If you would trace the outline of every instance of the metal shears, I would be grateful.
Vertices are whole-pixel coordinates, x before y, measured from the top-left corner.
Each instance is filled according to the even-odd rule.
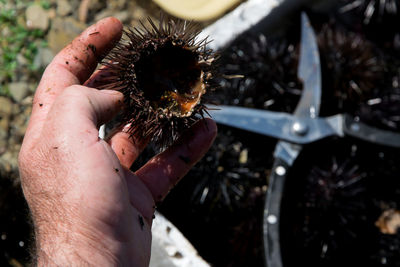
[[[304,145],[332,136],[344,137],[349,136],[382,145],[400,148],[400,134],[371,127],[359,121],[359,119],[346,114],[339,114],[328,117],[319,117],[322,91],[322,79],[319,53],[316,36],[307,16],[303,11],[301,15],[301,32],[300,55],[298,70],[298,77],[303,81],[303,91],[298,104],[293,114],[231,106],[216,106],[216,110],[210,110],[210,114],[215,121],[222,124],[279,139],[273,155],[275,159],[270,179],[264,213],[264,241],[267,266],[280,267],[282,263],[279,243],[279,226],[281,198],[285,180],[288,172],[301,151]]]

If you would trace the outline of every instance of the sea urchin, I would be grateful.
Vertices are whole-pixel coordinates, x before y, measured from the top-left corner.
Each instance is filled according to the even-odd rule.
[[[324,24],[318,36],[319,47],[321,54],[322,78],[324,91],[321,106],[326,109],[321,111],[322,115],[331,115],[342,112],[354,113],[355,107],[370,97],[371,93],[375,88],[379,87],[379,83],[383,78],[385,66],[378,56],[377,48],[370,42],[365,39],[359,34],[343,30],[337,27],[333,24]]]
[[[152,139],[158,146],[163,147],[171,143],[179,134],[183,130],[190,126],[204,114],[206,108],[202,102],[202,96],[208,89],[210,80],[212,76],[212,64],[215,59],[214,53],[206,48],[207,38],[198,42],[197,37],[200,32],[199,28],[196,24],[186,21],[161,18],[158,26],[150,19],[147,19],[152,27],[146,28],[142,22],[143,29],[132,28],[124,31],[126,38],[119,42],[103,62],[103,70],[106,74],[99,89],[108,89],[121,91],[124,95],[125,108],[120,118],[121,123],[131,123],[130,133],[139,139]]]

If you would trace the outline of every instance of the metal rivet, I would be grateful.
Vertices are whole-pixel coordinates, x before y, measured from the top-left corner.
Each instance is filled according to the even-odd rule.
[[[276,224],[278,220],[276,216],[274,215],[269,215],[267,218],[267,222],[270,224]]]
[[[310,106],[310,116],[311,118],[315,118],[316,116],[316,109],[313,105],[311,108]]]
[[[286,170],[285,167],[281,166],[277,166],[275,170],[275,173],[279,175],[280,176],[282,176],[286,174]]]
[[[298,135],[301,136],[305,135],[308,131],[308,126],[306,124],[299,122],[295,122],[294,124],[293,122],[292,128],[293,132]]]

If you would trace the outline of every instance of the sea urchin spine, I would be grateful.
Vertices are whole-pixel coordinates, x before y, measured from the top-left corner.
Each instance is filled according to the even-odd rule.
[[[213,52],[206,48],[207,38],[198,42],[197,37],[200,32],[199,28],[196,24],[186,21],[161,18],[158,26],[149,18],[150,28],[146,28],[142,23],[143,29],[129,29],[124,32],[127,38],[120,42],[116,46],[106,58],[103,64],[103,70],[106,74],[99,89],[108,89],[121,91],[124,95],[125,108],[121,117],[121,123],[133,123],[129,133],[140,139],[151,139],[161,147],[168,145],[178,136],[181,131],[187,128],[200,118],[205,113],[205,107],[202,101],[202,97],[209,88],[209,82],[212,76],[212,64],[215,59]]]

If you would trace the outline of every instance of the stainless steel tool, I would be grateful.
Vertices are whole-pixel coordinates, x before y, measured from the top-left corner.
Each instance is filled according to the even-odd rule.
[[[264,212],[264,241],[267,266],[276,267],[281,267],[282,263],[279,243],[279,227],[281,199],[285,181],[291,167],[305,145],[331,136],[349,136],[382,145],[394,147],[400,147],[400,134],[371,127],[359,121],[359,119],[346,114],[339,114],[328,117],[319,117],[322,90],[321,85],[321,72],[319,52],[316,37],[306,13],[301,14],[301,43],[300,58],[298,68],[298,77],[303,81],[303,91],[299,102],[293,114],[230,106],[214,106],[210,111],[211,116],[219,123],[279,139],[274,152],[275,161],[272,169]]]

